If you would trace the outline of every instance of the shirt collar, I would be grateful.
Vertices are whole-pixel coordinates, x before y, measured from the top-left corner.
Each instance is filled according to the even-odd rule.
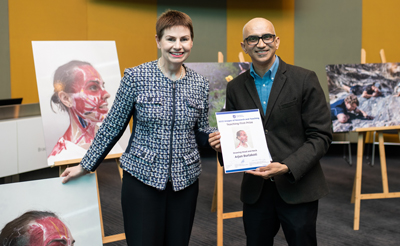
[[[274,80],[275,76],[279,66],[279,58],[276,54],[275,57],[276,58],[273,64],[269,70],[265,73],[262,79],[267,79]],[[250,69],[250,74],[254,79],[258,78],[256,77],[261,78],[255,71],[253,67],[253,64],[251,64]],[[268,77],[265,77],[266,76]]]

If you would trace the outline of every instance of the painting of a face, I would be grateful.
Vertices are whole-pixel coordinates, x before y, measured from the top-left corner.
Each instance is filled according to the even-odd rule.
[[[247,142],[247,135],[245,131],[240,131],[238,136],[238,140],[243,143]]]
[[[108,106],[107,99],[111,96],[105,89],[105,83],[102,79],[100,75],[93,67],[89,65],[84,65],[86,66],[81,66],[75,69],[75,81],[74,81],[72,97],[73,104],[71,108],[73,112],[80,116],[80,117],[89,121],[96,122],[102,122],[108,112]]]
[[[34,246],[73,246],[75,242],[69,230],[62,221],[54,217],[47,217],[35,220],[30,224],[27,237],[29,237],[29,245]]]

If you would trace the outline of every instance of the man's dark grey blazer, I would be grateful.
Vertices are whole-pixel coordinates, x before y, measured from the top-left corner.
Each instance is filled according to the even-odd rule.
[[[287,64],[280,59],[279,66],[271,90],[265,116],[264,114],[254,81],[248,70],[227,84],[226,95],[226,111],[252,109],[259,109],[262,117],[265,136],[273,161],[283,163],[289,167],[291,174],[280,175],[274,178],[278,192],[286,203],[293,204],[315,201],[328,193],[328,188],[319,161],[329,148],[332,138],[330,112],[322,89],[315,73],[305,69]],[[264,178],[244,173],[241,189],[241,202],[252,204],[258,200],[263,186]]]

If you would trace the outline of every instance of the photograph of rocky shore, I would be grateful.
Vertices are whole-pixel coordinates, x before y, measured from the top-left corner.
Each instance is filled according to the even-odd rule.
[[[355,130],[356,128],[377,127],[400,125],[400,63],[378,63],[374,64],[347,64],[327,65],[326,68],[331,109],[333,132],[346,132]]]

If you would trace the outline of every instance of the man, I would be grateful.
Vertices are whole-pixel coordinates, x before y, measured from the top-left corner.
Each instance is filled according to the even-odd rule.
[[[332,121],[337,119],[340,123],[345,123],[349,121],[350,117],[349,112],[353,111],[354,113],[358,114],[362,114],[365,118],[370,119],[374,119],[365,112],[358,108],[356,108],[360,105],[358,99],[356,95],[350,94],[345,99],[341,99],[337,101],[330,105],[331,111],[331,117]]]
[[[355,95],[360,95],[364,98],[366,98],[368,99],[372,97],[378,97],[382,95],[382,93],[380,89],[380,85],[375,85],[375,83],[364,86],[360,85],[355,85],[350,87],[345,85],[342,86],[342,88],[346,90],[346,91]]]
[[[273,160],[269,165],[244,173],[241,189],[241,199],[243,203],[243,218],[245,231],[247,238],[247,245],[273,245],[274,238],[281,226],[289,245],[317,245],[316,234],[316,222],[318,206],[318,199],[327,194],[328,188],[319,161],[328,149],[330,145],[332,136],[330,128],[331,124],[330,115],[323,91],[314,72],[287,64],[274,54],[280,45],[280,39],[276,36],[273,24],[264,18],[256,18],[251,20],[244,26],[242,48],[252,59],[252,68],[228,83],[226,94],[226,111],[258,108],[262,118],[265,136]],[[210,135],[209,142],[214,149],[221,152],[219,132]]]
[[[381,87],[374,84],[371,84],[366,86],[365,87],[362,93],[362,97],[367,98],[367,99],[373,97],[378,97],[382,95],[380,88]]]
[[[54,213],[45,211],[28,211],[5,225],[0,234],[0,245],[15,246],[29,245],[32,246],[54,246],[58,245],[69,246],[74,246],[75,241],[68,228]]]
[[[243,130],[239,130],[238,132],[237,130],[236,137],[239,142],[237,146],[236,145],[236,150],[241,149],[247,149],[249,147],[248,142],[247,144],[248,138],[246,132]]]

